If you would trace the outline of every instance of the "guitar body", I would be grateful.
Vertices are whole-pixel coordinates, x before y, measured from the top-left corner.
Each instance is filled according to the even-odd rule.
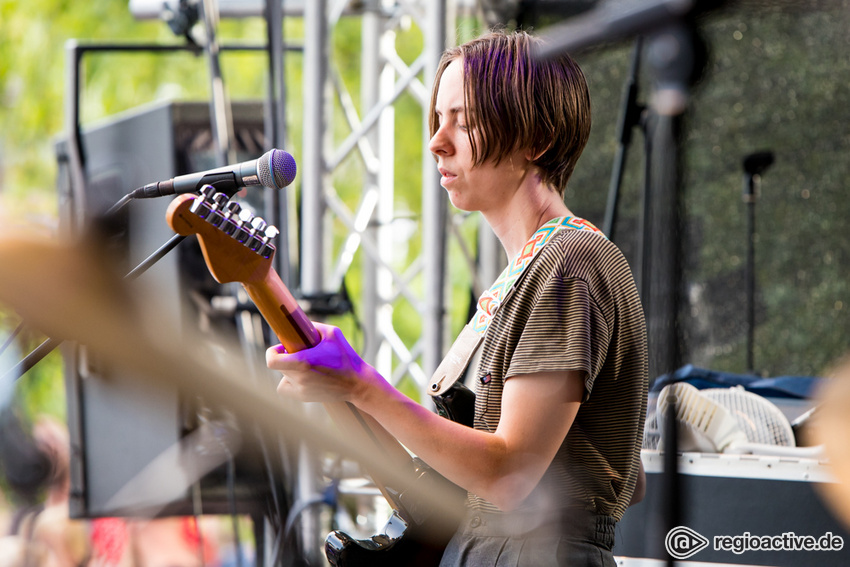
[[[433,513],[421,499],[412,499],[403,492],[398,496],[410,520],[406,520],[395,510],[380,533],[367,539],[355,539],[338,530],[330,533],[325,540],[326,557],[333,567],[371,567],[388,566],[435,567],[439,564],[446,546],[458,527],[459,521],[446,522],[440,515]],[[413,458],[417,495],[422,491],[449,496],[458,507],[462,506],[467,492],[448,481],[418,458]]]
[[[437,409],[437,413],[443,417],[455,422],[460,423],[469,427],[473,427],[475,404],[475,395],[472,391],[459,381],[457,381],[443,394],[432,398]]]
[[[439,565],[444,549],[457,529],[458,521],[451,524],[438,523],[433,517],[429,520],[427,511],[423,510],[421,523],[408,523],[394,511],[381,532],[367,539],[355,539],[340,531],[333,531],[327,537],[325,543],[326,556],[332,567],[434,567]],[[460,382],[456,382],[443,394],[433,398],[438,414],[445,418],[473,427],[475,394]],[[414,459],[416,466],[416,481],[420,486],[435,483],[441,484],[443,492],[449,491],[461,506],[467,492],[446,480],[419,459]],[[400,500],[406,500],[403,493]]]
[[[417,537],[416,530],[410,526],[394,512],[381,533],[364,540],[356,540],[341,531],[334,531],[326,537],[325,548],[326,557],[332,567],[435,567],[439,565],[446,544],[449,540],[432,542],[423,537]]]
[[[450,500],[454,510],[461,510],[467,493],[446,480],[418,458],[412,458],[405,448],[370,416],[347,403],[326,403],[325,407],[331,417],[354,443],[375,443],[390,463],[406,473],[404,482],[394,488],[374,473],[370,475],[394,511],[382,533],[365,540],[356,540],[339,531],[332,532],[326,539],[325,549],[328,560],[335,567],[407,567],[431,567],[439,564],[445,546],[456,530],[460,514],[454,514],[455,520],[446,522],[446,513],[436,513],[420,498],[423,493]],[[205,186],[199,195],[180,194],[170,205],[166,214],[168,224],[178,235],[197,235],[209,271],[219,283],[237,282],[241,283],[283,346],[291,353],[317,345],[321,336],[271,266],[274,248],[271,242],[278,231],[260,219],[240,214],[239,206],[209,186]],[[471,424],[471,412],[474,408],[474,394],[461,386],[464,391],[451,388],[438,405],[441,415]]]

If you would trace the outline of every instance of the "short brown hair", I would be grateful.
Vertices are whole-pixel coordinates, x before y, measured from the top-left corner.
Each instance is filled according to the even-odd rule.
[[[539,168],[543,182],[554,186],[562,196],[568,181],[588,140],[591,124],[590,98],[585,77],[577,63],[567,53],[546,60],[535,57],[536,47],[541,40],[525,32],[497,32],[489,33],[445,52],[438,67],[433,88],[429,119],[431,137],[440,128],[435,109],[436,94],[444,71],[453,60],[463,60],[464,98],[474,164],[479,165],[492,158],[498,163],[508,152],[528,148],[536,158],[533,163]]]

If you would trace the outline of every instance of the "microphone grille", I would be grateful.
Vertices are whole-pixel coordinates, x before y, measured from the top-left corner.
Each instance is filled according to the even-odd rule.
[[[257,170],[258,176],[262,185],[270,188],[281,189],[292,183],[296,175],[297,171],[296,163],[293,157],[288,152],[277,149],[272,149],[259,159]]]

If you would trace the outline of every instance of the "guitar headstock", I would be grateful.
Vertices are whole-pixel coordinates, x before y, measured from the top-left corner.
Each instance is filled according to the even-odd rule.
[[[223,193],[216,193],[214,188],[210,185],[202,187],[200,195],[186,194],[180,195],[172,201],[167,210],[166,219],[169,225],[176,233],[184,236],[197,235],[209,271],[219,283],[238,282],[251,282],[261,280],[272,267],[272,260],[275,250],[272,240],[280,233],[275,226],[267,224],[262,218],[254,216]]]

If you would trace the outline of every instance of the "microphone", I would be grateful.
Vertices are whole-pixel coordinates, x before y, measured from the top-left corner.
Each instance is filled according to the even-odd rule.
[[[750,175],[759,175],[774,163],[774,155],[772,151],[762,151],[747,155],[743,161],[743,167],[746,173]]]
[[[231,196],[241,188],[259,185],[274,189],[281,189],[291,184],[296,175],[296,164],[294,159],[288,152],[273,148],[257,159],[210,170],[178,176],[168,180],[151,183],[136,189],[130,193],[129,198],[151,198],[170,195],[195,192],[205,185],[211,185],[219,192],[224,192]]]

